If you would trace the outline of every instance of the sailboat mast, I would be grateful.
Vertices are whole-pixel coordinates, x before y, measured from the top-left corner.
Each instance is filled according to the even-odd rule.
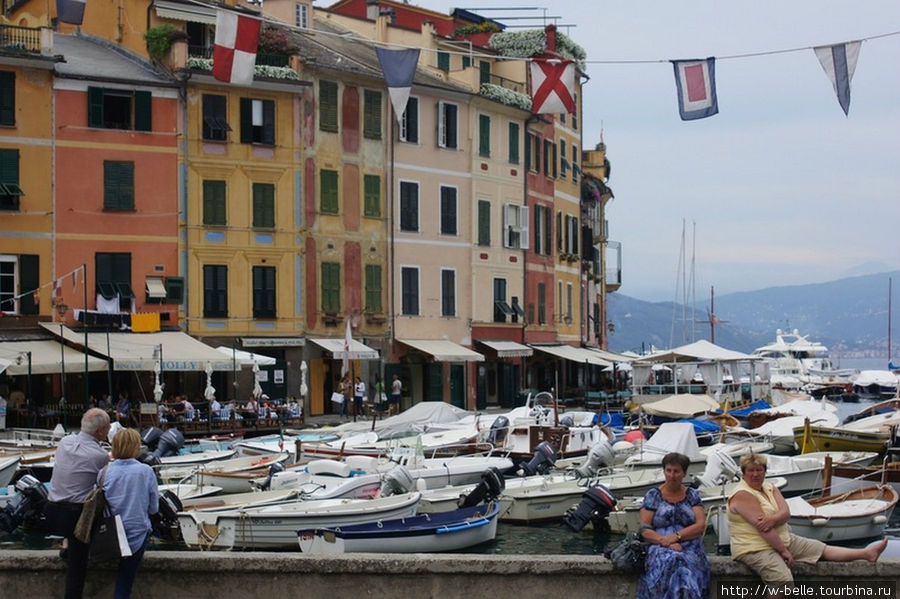
[[[709,318],[710,330],[710,342],[715,344],[715,319],[714,296],[714,286],[711,286],[710,299],[710,314]]]
[[[887,329],[888,333],[887,337],[888,357],[888,368],[891,368],[892,358],[892,341],[891,337],[892,319],[892,278],[889,276],[888,297],[888,325]]]

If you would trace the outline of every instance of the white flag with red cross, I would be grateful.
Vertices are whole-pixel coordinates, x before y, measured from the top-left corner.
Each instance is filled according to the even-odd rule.
[[[532,112],[536,114],[547,113],[575,113],[576,108],[575,99],[575,65],[573,61],[554,59],[533,59],[530,65],[532,92]]]

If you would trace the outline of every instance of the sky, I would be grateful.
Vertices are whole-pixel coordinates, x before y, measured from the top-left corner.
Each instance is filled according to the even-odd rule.
[[[698,299],[714,287],[717,295],[777,286],[821,282],[857,275],[900,269],[900,34],[863,41],[851,87],[850,113],[846,118],[812,48],[900,32],[900,3],[895,0],[863,0],[856,2],[825,0],[686,1],[656,0],[557,0],[540,2],[420,0],[412,4],[443,12],[462,7],[511,25],[532,23],[502,18],[546,15],[587,52],[587,78],[583,90],[583,146],[590,150],[603,136],[611,166],[610,186],[616,195],[607,208],[610,238],[622,244],[623,283],[619,293],[650,301],[681,300],[692,279]],[[703,58],[715,56],[719,114],[702,120],[684,121],[679,119],[672,60]],[[687,270],[681,271],[683,230]],[[541,7],[537,10],[486,10],[512,7]]]

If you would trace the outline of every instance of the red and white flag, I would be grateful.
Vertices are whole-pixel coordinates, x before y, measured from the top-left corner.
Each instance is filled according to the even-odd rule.
[[[536,114],[545,113],[575,113],[575,65],[573,61],[552,59],[533,59],[530,64],[532,91],[532,112]]]
[[[682,60],[672,61],[674,68],[680,117],[684,120],[694,120],[708,117],[718,113],[717,97],[715,81],[715,57],[698,60]]]
[[[213,60],[213,75],[216,80],[237,84],[248,85],[252,84],[259,37],[261,26],[261,20],[229,11],[219,10],[217,14],[215,42]]]

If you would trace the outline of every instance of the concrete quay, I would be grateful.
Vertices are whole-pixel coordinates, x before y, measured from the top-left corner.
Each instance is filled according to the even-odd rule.
[[[616,573],[607,559],[595,556],[491,555],[453,554],[357,554],[350,556],[313,557],[298,553],[154,551],[146,554],[137,577],[133,595],[134,599],[244,599],[293,597],[339,599],[345,598],[436,599],[518,599],[558,597],[569,599],[613,599],[635,597],[637,576]],[[64,585],[65,565],[56,551],[0,550],[0,586],[3,596],[18,599],[61,597]],[[878,562],[824,563],[794,567],[799,585],[804,581],[827,582],[845,589],[843,593],[804,595],[810,599],[827,596],[853,597],[878,596],[855,592],[864,582],[885,581],[896,583],[900,580],[900,560],[891,559]],[[712,577],[711,598],[739,596],[719,593],[719,583],[755,585],[759,582],[746,567],[725,557],[711,556]],[[114,588],[115,564],[102,564],[90,568],[84,597],[111,597]]]

